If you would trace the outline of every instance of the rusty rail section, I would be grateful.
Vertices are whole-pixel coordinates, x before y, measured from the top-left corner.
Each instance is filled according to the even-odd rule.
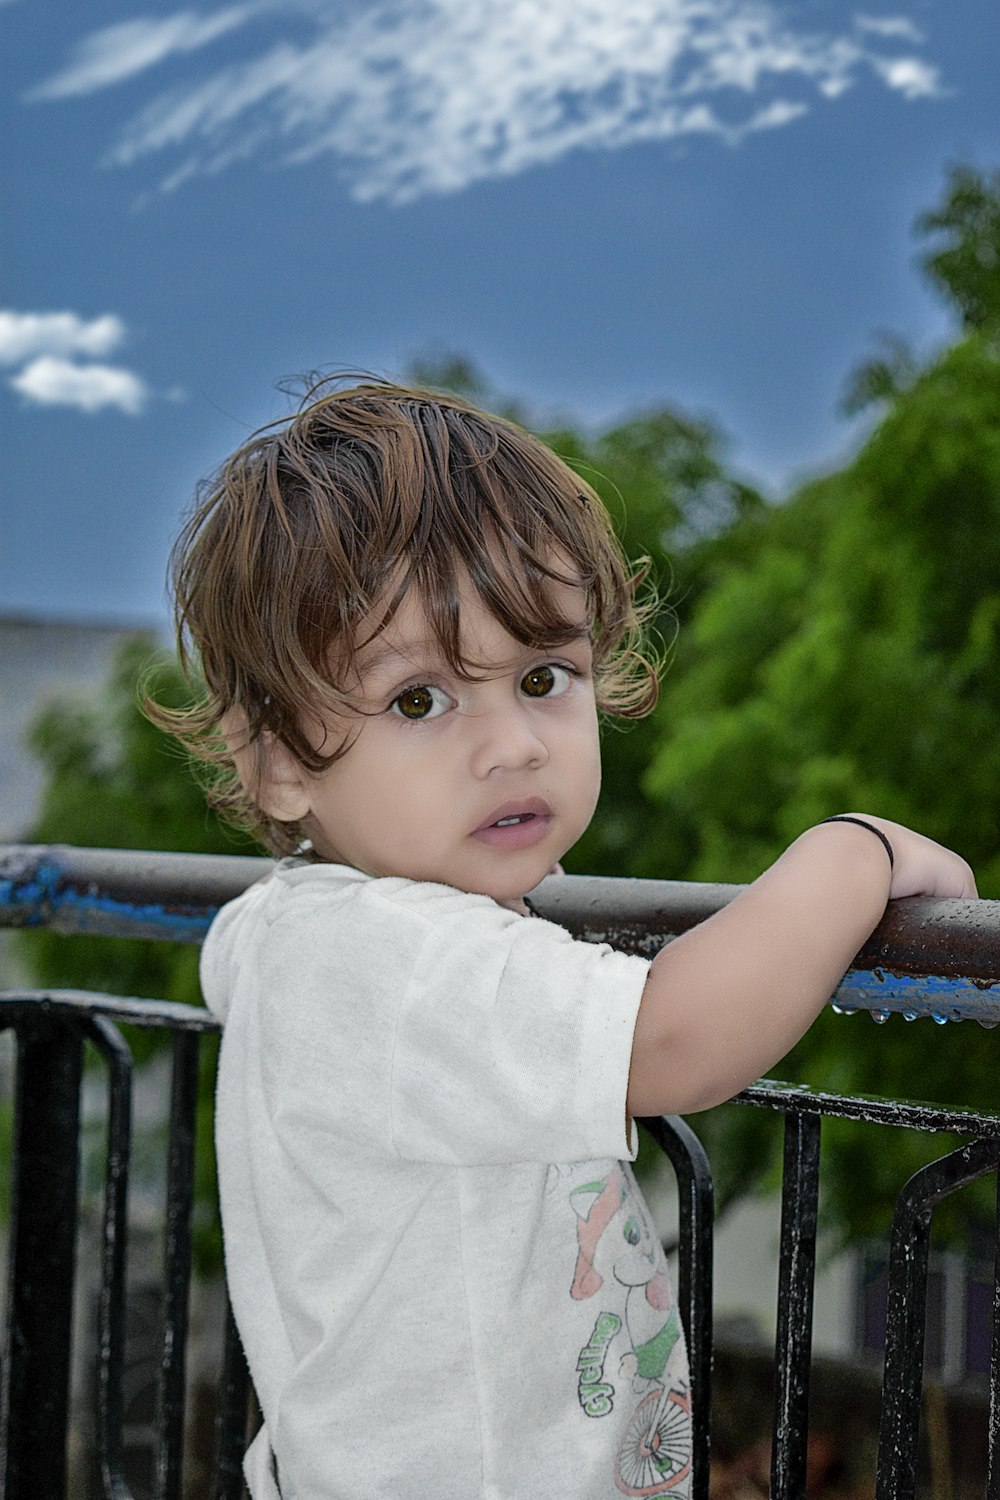
[[[182,1491],[185,1357],[194,1171],[194,1130],[199,1042],[218,1028],[207,1012],[191,1006],[72,991],[39,991],[0,995],[0,1029],[13,1028],[18,1045],[9,1277],[0,1417],[0,1494],[7,1500],[65,1500],[70,1333],[79,1188],[80,1083],[85,1042],[107,1069],[109,1107],[99,1344],[98,1443],[103,1492],[111,1500],[133,1500],[122,1459],[124,1315],[127,1289],[127,1195],[131,1137],[132,1058],[119,1022],[167,1029],[173,1049],[164,1246],[165,1309],[159,1387],[156,1500],[180,1500]],[[804,1500],[821,1124],[830,1115],[956,1135],[965,1142],[914,1176],[899,1194],[890,1252],[888,1332],[876,1486],[876,1500],[912,1500],[915,1496],[930,1224],[935,1205],[969,1182],[1000,1169],[1000,1117],[971,1110],[838,1095],[766,1081],[738,1096],[747,1105],[781,1112],[785,1126],[771,1500]],[[264,859],[14,845],[0,851],[0,926],[199,943],[218,907],[269,871]],[[997,1024],[1000,1011],[1000,902],[895,902],[833,997],[839,1009]],[[694,1444],[688,1481],[690,1500],[708,1498],[712,1353],[712,1178],[703,1148],[683,1119],[643,1121],[674,1167],[680,1195],[679,1298],[692,1364]],[[532,899],[537,909],[581,938],[648,955],[727,903],[740,887],[563,876],[546,880]],[[238,1500],[250,1383],[230,1318],[222,1360],[213,1500]],[[987,1500],[1000,1500],[1000,1291],[995,1289]]]

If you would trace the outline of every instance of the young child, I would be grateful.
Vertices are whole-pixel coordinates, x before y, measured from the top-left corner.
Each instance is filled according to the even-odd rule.
[[[655,701],[656,668],[642,652],[637,594],[598,496],[535,438],[459,400],[374,382],[315,395],[292,420],[261,432],[222,467],[185,529],[174,557],[178,626],[200,655],[208,694],[175,728],[225,770],[214,799],[283,856],[274,874],[222,910],[205,941],[201,975],[207,1004],[224,1021],[216,1123],[227,1276],[264,1421],[245,1463],[253,1500],[520,1500],[690,1495],[690,1443],[687,1356],[658,1238],[627,1163],[636,1155],[635,1117],[701,1110],[729,1097],[779,1060],[818,1013],[892,896],[976,894],[967,864],[928,839],[882,819],[851,816],[808,830],[733,903],[648,961],[578,941],[531,912],[529,893],[587,828],[600,791],[599,712],[640,715]]]

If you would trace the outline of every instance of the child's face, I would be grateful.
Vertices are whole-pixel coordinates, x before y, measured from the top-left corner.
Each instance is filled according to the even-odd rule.
[[[395,875],[440,883],[514,902],[539,882],[582,834],[591,820],[600,788],[600,758],[589,633],[582,591],[553,583],[561,604],[580,625],[580,638],[553,650],[530,650],[508,635],[467,584],[460,597],[462,659],[490,665],[476,682],[461,680],[446,665],[414,592],[406,597],[391,625],[359,656],[360,704],[367,712],[329,726],[338,739],[346,726],[356,734],[348,753],[317,776],[298,768],[298,816],[321,857],[349,864],[375,876]]]

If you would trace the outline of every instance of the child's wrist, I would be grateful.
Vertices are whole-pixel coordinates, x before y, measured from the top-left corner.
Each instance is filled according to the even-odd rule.
[[[827,824],[838,823],[853,824],[866,830],[881,842],[888,856],[890,872],[894,872],[895,866],[895,859],[893,846],[886,834],[871,820],[855,815],[835,815],[822,820],[815,826],[823,826]]]

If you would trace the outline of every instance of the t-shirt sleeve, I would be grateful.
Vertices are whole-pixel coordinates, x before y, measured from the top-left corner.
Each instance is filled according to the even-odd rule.
[[[626,1099],[635,1022],[649,966],[646,960],[572,938],[564,929],[542,920],[522,918],[486,903],[431,923],[416,951],[397,1014],[390,1073],[391,1130],[395,1149],[402,1158],[456,1164],[477,1164],[535,1160],[557,1162],[636,1155],[635,1128],[626,1118]]]

